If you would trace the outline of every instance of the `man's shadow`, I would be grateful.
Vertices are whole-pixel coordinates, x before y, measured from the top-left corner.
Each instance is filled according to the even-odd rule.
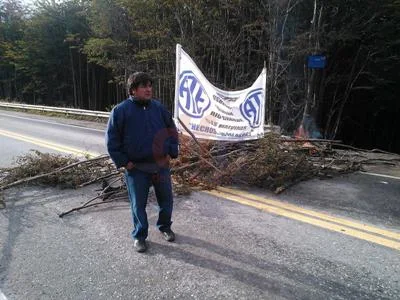
[[[259,258],[249,254],[240,252],[227,248],[199,239],[179,234],[174,244],[161,243],[150,241],[148,255],[162,255],[194,266],[208,269],[232,278],[245,284],[278,296],[290,299],[306,299],[315,298],[317,299],[335,296],[347,299],[354,298],[355,295],[360,298],[373,298],[374,295],[361,290],[357,290],[349,287],[342,283],[324,277],[312,270],[305,272],[289,265],[281,264]],[[209,259],[187,250],[189,245],[191,249],[198,248],[202,250],[206,249],[210,254]],[[232,261],[232,264],[219,261],[213,253],[223,257]],[[330,262],[314,262],[319,265],[326,265]],[[238,262],[249,267],[247,268],[242,268],[238,266]],[[259,269],[256,271],[249,271]]]

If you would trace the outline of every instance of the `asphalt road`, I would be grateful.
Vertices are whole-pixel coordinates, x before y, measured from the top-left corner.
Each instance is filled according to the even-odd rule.
[[[7,207],[0,212],[0,299],[97,299],[350,299],[400,299],[400,179],[356,173],[328,180],[313,180],[299,184],[278,196],[258,189],[246,190],[242,187],[205,193],[194,192],[190,197],[176,197],[173,227],[177,234],[176,243],[166,243],[153,225],[150,230],[149,251],[144,254],[134,252],[130,232],[132,228],[128,203],[123,201],[101,205],[59,219],[58,214],[84,202],[96,194],[96,185],[77,190],[62,190],[45,187],[18,187],[7,190],[3,194]],[[104,153],[104,125],[80,121],[64,120],[0,111],[1,166],[10,166],[14,154],[24,153],[32,148],[50,151]],[[150,225],[155,223],[158,210],[152,197],[148,206]]]
[[[105,124],[67,119],[63,119],[52,117],[46,117],[38,115],[33,115],[17,112],[6,111],[0,109],[0,136],[2,140],[1,145],[0,167],[6,167],[11,165],[14,158],[33,149],[45,152],[62,153],[66,153],[76,155],[83,155],[87,154],[95,156],[106,153],[104,142],[104,132]]]

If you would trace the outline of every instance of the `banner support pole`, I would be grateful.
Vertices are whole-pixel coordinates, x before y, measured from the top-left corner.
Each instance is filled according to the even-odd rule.
[[[266,123],[265,116],[265,112],[267,109],[268,108],[267,101],[267,67],[266,61],[264,59],[263,77],[264,83],[263,81],[264,89],[264,105],[263,120],[264,124],[269,125],[269,119]]]
[[[174,110],[174,119],[177,120],[178,120],[179,115],[178,111],[179,107],[179,82],[180,70],[181,50],[181,46],[182,45],[178,44],[176,46],[176,67],[175,94],[174,105],[175,103]]]

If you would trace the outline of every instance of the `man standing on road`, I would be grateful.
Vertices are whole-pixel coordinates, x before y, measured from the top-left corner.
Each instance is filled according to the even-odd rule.
[[[141,72],[133,73],[128,79],[127,86],[129,98],[117,105],[112,111],[109,119],[106,137],[107,150],[117,168],[125,167],[125,178],[129,196],[134,227],[132,234],[134,241],[134,247],[136,251],[143,252],[147,250],[146,240],[148,233],[148,223],[146,211],[147,200],[150,186],[153,184],[159,207],[159,214],[157,224],[158,228],[166,240],[170,242],[174,241],[175,235],[171,228],[171,220],[173,205],[173,199],[169,159],[178,157],[178,134],[170,113],[166,109],[160,102],[152,98],[152,79],[148,74]]]

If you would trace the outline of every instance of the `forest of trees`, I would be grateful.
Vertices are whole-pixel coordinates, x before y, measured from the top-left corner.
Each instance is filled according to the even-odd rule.
[[[346,144],[367,148],[377,148],[400,153],[400,93],[400,0],[196,0],[37,0],[33,6],[25,6],[21,0],[0,0],[0,99],[35,104],[74,107],[95,110],[107,110],[126,97],[124,82],[130,73],[136,71],[147,71],[155,78],[154,92],[172,111],[175,85],[175,47],[178,42],[214,85],[226,90],[241,89],[252,84],[266,62],[267,72],[266,123],[279,125],[286,134],[292,134],[301,125],[317,124],[310,132],[311,136],[343,140]],[[324,55],[328,64],[322,69],[308,68],[307,59],[311,55]]]

